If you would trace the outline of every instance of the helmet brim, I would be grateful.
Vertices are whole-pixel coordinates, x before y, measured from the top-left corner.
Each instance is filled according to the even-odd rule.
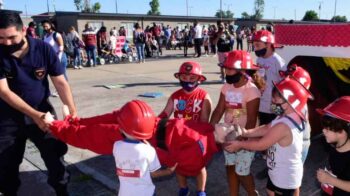
[[[207,80],[207,78],[206,77],[202,75],[193,74],[191,75],[196,75],[200,77],[199,80],[200,81],[202,82]],[[178,72],[174,74],[174,77],[178,79],[179,79],[181,73]]]

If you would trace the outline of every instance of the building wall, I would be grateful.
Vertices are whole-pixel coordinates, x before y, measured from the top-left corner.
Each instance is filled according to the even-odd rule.
[[[80,30],[77,24],[77,16],[73,15],[68,15],[66,16],[57,16],[56,15],[55,20],[57,23],[57,29],[58,31],[62,31],[68,33],[71,26],[75,27],[76,31],[79,32]]]

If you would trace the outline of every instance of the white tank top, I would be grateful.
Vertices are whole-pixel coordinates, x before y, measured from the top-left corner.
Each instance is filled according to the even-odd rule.
[[[274,185],[280,188],[287,189],[295,189],[301,186],[302,179],[303,173],[303,166],[301,158],[302,152],[303,133],[295,126],[293,122],[286,117],[282,117],[276,119],[271,122],[271,126],[281,123],[286,124],[290,129],[292,133],[292,142],[289,146],[283,147],[277,143],[272,146],[268,149],[267,160],[268,173],[271,180]],[[299,125],[301,128],[302,126],[300,123]]]

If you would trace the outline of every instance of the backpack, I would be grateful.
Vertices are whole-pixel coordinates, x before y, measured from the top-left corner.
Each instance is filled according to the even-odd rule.
[[[67,37],[62,35],[62,37],[64,45],[64,51],[67,55],[72,57],[73,55],[74,57],[74,49],[73,40],[68,40]],[[57,32],[54,32],[53,34],[53,38],[56,43],[57,43]]]
[[[144,33],[142,31],[140,34],[139,32],[136,38],[136,43],[145,43],[146,39],[146,37]]]

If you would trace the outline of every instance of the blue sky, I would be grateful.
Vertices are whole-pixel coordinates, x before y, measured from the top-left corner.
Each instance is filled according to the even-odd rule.
[[[330,19],[334,13],[335,0],[265,0],[265,4],[264,19],[294,19],[296,13],[296,19],[299,20],[304,16],[306,10],[315,10],[318,14],[319,10],[319,5],[321,1],[321,19]],[[26,6],[28,15],[38,14],[47,11],[47,1],[49,2],[51,12],[55,7],[57,11],[75,11],[74,1],[72,0],[3,0],[5,4],[5,9],[12,9],[21,10],[25,14]],[[213,16],[220,6],[220,0],[188,0],[189,10],[189,15],[196,16]],[[149,4],[150,0],[117,0],[118,10],[119,13],[126,13],[145,14],[149,9]],[[250,14],[253,12],[253,8],[254,0],[222,0],[222,6],[224,10],[229,9],[234,12],[234,17],[241,17],[241,13],[245,11]],[[159,0],[161,14],[168,15],[186,15],[186,0]],[[350,21],[350,0],[337,0],[337,15],[345,15]],[[102,5],[101,12],[115,13],[116,9],[115,4],[116,0],[89,0],[93,3],[99,1]]]

